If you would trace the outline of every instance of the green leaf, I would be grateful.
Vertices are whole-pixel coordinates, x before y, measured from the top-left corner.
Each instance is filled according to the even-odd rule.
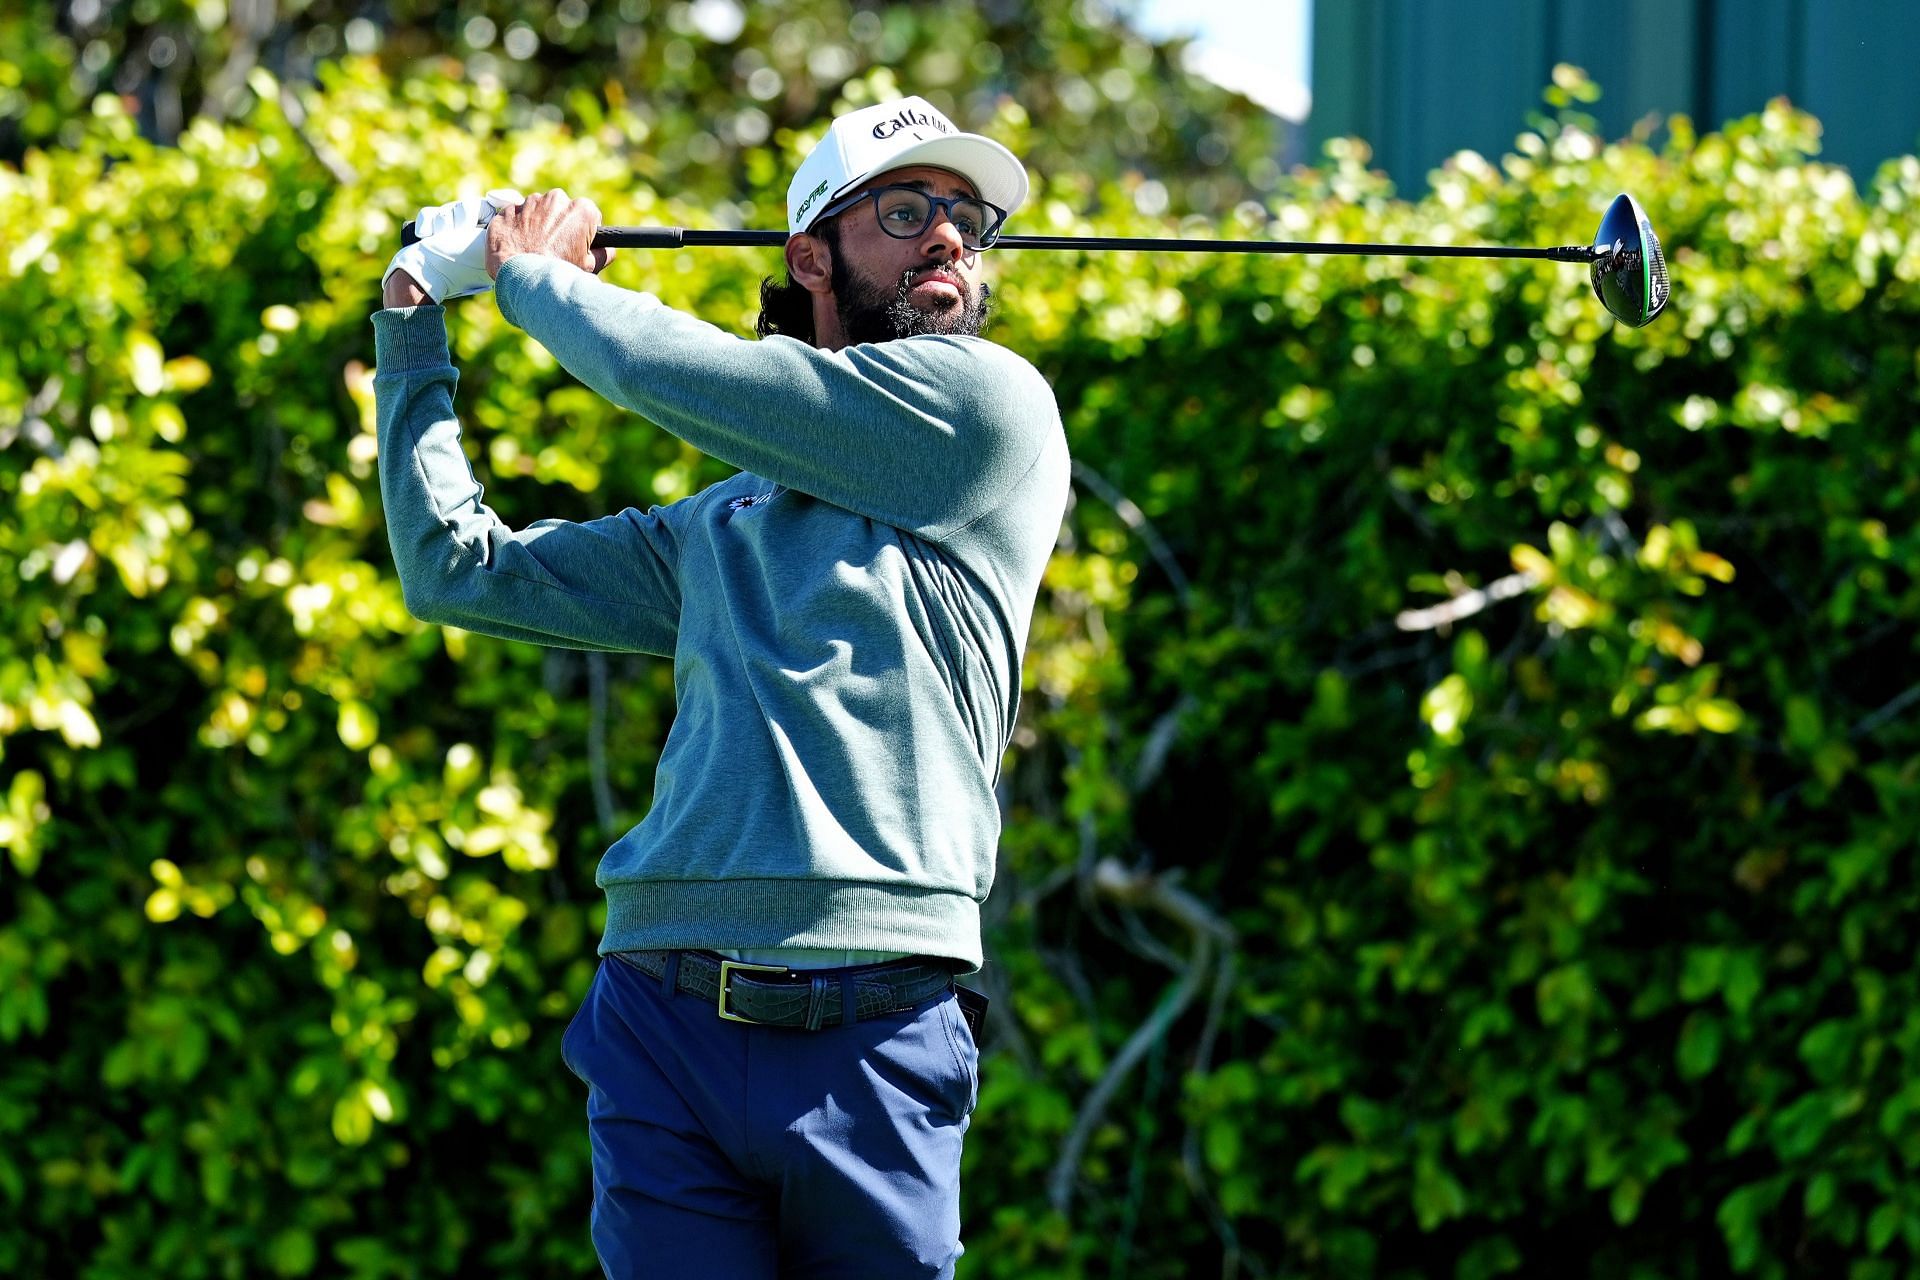
[[[1785,709],[1786,740],[1789,746],[1801,751],[1810,751],[1825,739],[1824,719],[1818,701],[1805,695],[1795,695],[1787,699]]]
[[[1327,1207],[1337,1209],[1344,1205],[1352,1192],[1367,1182],[1371,1169],[1371,1159],[1362,1148],[1326,1145],[1317,1148],[1302,1159],[1296,1170],[1296,1180],[1303,1182],[1318,1178],[1320,1202]]]
[[[1516,1273],[1523,1269],[1525,1260],[1517,1245],[1507,1235],[1495,1235],[1474,1241],[1464,1250],[1454,1268],[1454,1280],[1491,1280],[1495,1277]]]
[[[1822,1170],[1809,1180],[1803,1199],[1803,1209],[1808,1219],[1816,1219],[1824,1216],[1834,1203],[1838,1192],[1838,1180],[1834,1172]]]
[[[1637,1217],[1646,1186],[1636,1177],[1625,1177],[1614,1184],[1609,1199],[1610,1212],[1616,1224],[1623,1227],[1630,1225]]]
[[[139,1045],[130,1039],[114,1045],[106,1054],[101,1063],[101,1080],[108,1088],[119,1089],[127,1087],[143,1074],[143,1063]]]
[[[306,1275],[312,1272],[317,1262],[317,1247],[313,1235],[303,1228],[290,1227],[275,1235],[268,1245],[267,1253],[269,1264],[278,1275],[291,1277]]]
[[[1682,1077],[1689,1080],[1697,1080],[1711,1073],[1719,1061],[1723,1042],[1721,1023],[1717,1017],[1703,1010],[1696,1010],[1683,1023],[1676,1051],[1676,1065]]]
[[[1876,1254],[1883,1253],[1892,1242],[1901,1225],[1902,1211],[1898,1204],[1890,1201],[1880,1204],[1869,1217],[1866,1234],[1866,1243],[1869,1250]]]
[[[1920,1079],[1914,1079],[1906,1082],[1902,1088],[1883,1103],[1878,1118],[1878,1129],[1885,1138],[1894,1139],[1912,1132],[1912,1118],[1920,1115]]]
[[[1466,1215],[1468,1204],[1466,1189],[1432,1158],[1423,1157],[1416,1161],[1412,1197],[1417,1221],[1423,1231],[1432,1231],[1445,1222]]]
[[[336,1102],[332,1115],[331,1127],[336,1140],[344,1146],[351,1147],[365,1145],[371,1138],[374,1126],[373,1112],[361,1090],[356,1086]]]
[[[1736,1272],[1744,1273],[1753,1269],[1761,1253],[1761,1221],[1777,1203],[1782,1190],[1780,1182],[1770,1180],[1741,1186],[1723,1199],[1716,1214],[1716,1220],[1727,1243],[1730,1262]]]
[[[1339,1112],[1342,1123],[1361,1145],[1379,1141],[1395,1127],[1395,1112],[1391,1107],[1357,1095],[1350,1095],[1340,1101]]]
[[[1837,1083],[1847,1072],[1857,1034],[1854,1024],[1840,1019],[1828,1019],[1815,1025],[1801,1037],[1798,1048],[1799,1056],[1815,1080],[1823,1084]]]
[[[1218,1173],[1229,1173],[1237,1167],[1242,1149],[1242,1132],[1237,1118],[1222,1115],[1211,1118],[1205,1128],[1204,1147],[1209,1167]]]
[[[1728,1008],[1737,1015],[1745,1015],[1763,988],[1762,963],[1758,952],[1751,948],[1727,953],[1722,990],[1724,1000]]]
[[[1775,1148],[1784,1159],[1795,1161],[1809,1157],[1820,1147],[1834,1120],[1834,1101],[1825,1091],[1816,1091],[1801,1096],[1776,1113],[1769,1125],[1770,1135]]]
[[[200,1160],[200,1182],[202,1194],[211,1205],[220,1206],[227,1204],[231,1198],[235,1170],[230,1153],[223,1151],[217,1151],[208,1154]]]
[[[1544,975],[1536,986],[1536,999],[1542,1021],[1551,1026],[1588,1015],[1594,1007],[1596,992],[1589,974],[1584,966],[1576,964],[1561,967]]]
[[[1691,1002],[1705,1000],[1720,989],[1727,966],[1728,952],[1721,947],[1693,947],[1686,950],[1679,986],[1679,993],[1682,999]]]

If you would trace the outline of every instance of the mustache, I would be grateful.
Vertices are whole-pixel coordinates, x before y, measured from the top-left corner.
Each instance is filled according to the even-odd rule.
[[[902,275],[900,286],[902,292],[908,291],[918,284],[931,280],[939,280],[950,284],[965,294],[971,294],[971,288],[959,272],[941,263],[926,267],[906,270]]]
[[[931,266],[905,270],[895,289],[895,299],[899,305],[906,306],[912,289],[918,284],[930,279],[942,280],[952,285],[961,294],[961,308],[978,312],[982,325],[993,298],[993,291],[984,279],[970,284],[957,270],[947,264],[935,264]]]

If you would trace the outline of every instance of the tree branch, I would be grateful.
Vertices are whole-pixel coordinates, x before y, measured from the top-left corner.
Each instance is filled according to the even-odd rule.
[[[1190,583],[1178,564],[1169,546],[1141,509],[1113,484],[1092,468],[1078,459],[1071,462],[1072,477],[1076,482],[1106,503],[1133,532],[1140,536],[1151,554],[1172,583],[1183,608],[1189,603]]]
[[[1206,1212],[1212,1227],[1224,1246],[1223,1275],[1231,1278],[1243,1264],[1256,1277],[1264,1278],[1268,1273],[1258,1259],[1244,1252],[1237,1232],[1208,1181],[1201,1152],[1200,1130],[1189,1124],[1182,1141],[1182,1169],[1190,1190]],[[1210,1068],[1213,1046],[1237,970],[1235,952],[1229,948],[1223,952],[1193,1069],[1196,1075],[1204,1075]]]
[[[1157,779],[1179,730],[1181,720],[1198,705],[1198,701],[1191,693],[1183,693],[1174,706],[1162,715],[1149,733],[1142,748],[1132,784],[1132,791],[1137,794],[1145,790]]]
[[[61,460],[65,453],[46,416],[58,403],[64,384],[59,374],[50,375],[39,391],[24,405],[19,420],[0,427],[0,449],[10,448],[17,439],[24,438],[31,447],[56,461]]]
[[[1203,985],[1216,947],[1231,947],[1234,936],[1230,927],[1197,898],[1176,886],[1174,878],[1129,870],[1109,857],[1094,868],[1093,888],[1127,910],[1148,909],[1166,916],[1189,931],[1193,944],[1179,978],[1116,1054],[1084,1101],[1049,1179],[1049,1200],[1064,1216],[1070,1209],[1076,1177],[1088,1142],[1126,1077],[1193,1001]]]
[[[1897,717],[1920,700],[1920,683],[1912,686],[1854,724],[1848,734],[1849,739],[1858,739],[1869,735],[1891,720]]]
[[[1425,631],[1444,627],[1480,612],[1497,602],[1522,594],[1539,584],[1539,576],[1531,572],[1516,572],[1496,580],[1484,588],[1467,591],[1443,603],[1422,609],[1404,611],[1395,616],[1395,626],[1402,631]]]
[[[283,114],[298,137],[314,157],[341,186],[357,185],[358,179],[357,171],[325,142],[312,134],[306,127],[308,117],[302,104],[291,86],[282,84],[278,99]]]

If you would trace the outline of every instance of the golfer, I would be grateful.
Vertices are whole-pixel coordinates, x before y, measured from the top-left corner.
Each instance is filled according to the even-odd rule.
[[[1052,390],[1028,362],[979,336],[989,304],[981,257],[1029,190],[1023,166],[1005,149],[912,97],[841,116],[797,170],[788,197],[787,282],[764,285],[759,340],[744,339],[594,277],[610,254],[590,248],[600,214],[587,200],[502,193],[421,212],[421,241],[395,259],[375,318],[381,483],[394,556],[410,611],[424,620],[546,645],[672,656],[677,704],[646,818],[611,845],[597,872],[608,903],[601,966],[561,1045],[566,1064],[586,1082],[594,1187],[592,1240],[609,1277],[946,1277],[961,1252],[958,1183],[962,1139],[977,1097],[976,998],[953,979],[982,965],[979,910],[992,882],[999,825],[995,786],[1014,723],[1031,608],[1067,502],[1069,460]],[[740,473],[673,505],[511,529],[486,506],[462,449],[441,301],[492,286],[502,312],[601,396],[640,413]]]

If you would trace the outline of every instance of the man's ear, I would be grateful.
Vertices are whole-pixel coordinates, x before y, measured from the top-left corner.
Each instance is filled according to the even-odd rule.
[[[808,233],[799,233],[789,237],[785,246],[785,257],[790,278],[811,294],[823,296],[830,294],[832,287],[832,249],[824,238]]]

